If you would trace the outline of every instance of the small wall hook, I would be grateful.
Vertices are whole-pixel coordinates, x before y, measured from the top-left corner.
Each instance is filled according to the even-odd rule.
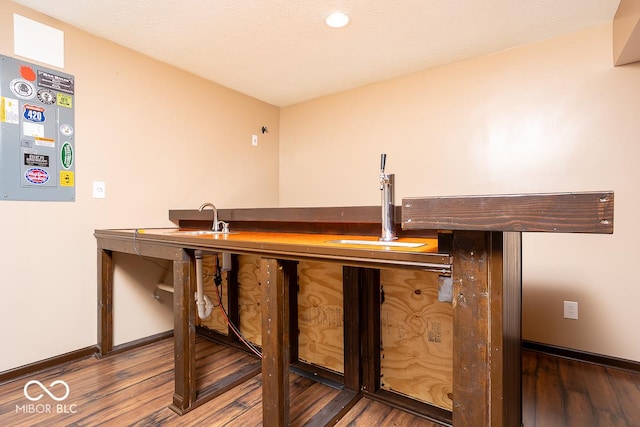
[[[268,128],[266,126],[262,126],[261,130],[262,132],[262,134],[268,133]]]

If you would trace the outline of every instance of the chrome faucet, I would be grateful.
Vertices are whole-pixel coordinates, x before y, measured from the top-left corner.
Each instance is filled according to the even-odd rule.
[[[394,210],[395,212],[393,187],[394,183],[394,174],[385,174],[386,154],[382,153],[381,156],[381,163],[379,179],[380,181],[380,189],[382,192],[381,202],[382,210],[382,233],[379,239],[381,241],[392,241],[397,239],[394,229]]]
[[[218,221],[218,210],[212,203],[208,202],[203,204],[199,207],[199,211],[203,211],[207,207],[211,207],[213,211],[213,215],[212,230],[214,232],[218,232],[229,233],[229,224],[223,221]],[[219,229],[220,226],[222,226],[222,230]]]

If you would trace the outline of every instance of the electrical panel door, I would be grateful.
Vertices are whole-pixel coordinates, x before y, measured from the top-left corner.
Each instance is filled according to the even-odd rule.
[[[75,154],[74,131],[74,76],[0,54],[0,200],[55,201],[75,201]]]

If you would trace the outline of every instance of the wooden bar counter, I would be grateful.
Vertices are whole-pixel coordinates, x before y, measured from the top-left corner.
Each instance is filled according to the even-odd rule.
[[[262,371],[263,425],[268,426],[289,425],[289,370],[297,356],[296,311],[292,290],[296,285],[295,263],[310,261],[342,264],[344,287],[344,372],[338,377],[342,388],[338,396],[306,424],[323,425],[334,423],[363,396],[401,407],[447,426],[520,426],[522,418],[520,349],[521,339],[521,241],[523,231],[613,233],[613,192],[443,198],[408,198],[395,210],[402,223],[396,227],[400,243],[413,243],[414,247],[379,245],[377,238],[380,232],[380,207],[239,209],[219,210],[219,219],[230,223],[231,234],[199,234],[191,231],[210,229],[212,212],[192,210],[170,211],[170,218],[180,228],[96,230],[98,252],[98,341],[102,357],[113,352],[113,251],[169,260],[173,263],[174,308],[175,390],[171,408],[181,415]],[[449,293],[453,316],[452,408],[451,412],[380,388],[380,270],[389,268],[433,273],[450,285]],[[263,291],[261,305],[262,361],[205,390],[196,390],[195,359],[196,312],[193,297],[195,292],[195,251],[259,256]]]

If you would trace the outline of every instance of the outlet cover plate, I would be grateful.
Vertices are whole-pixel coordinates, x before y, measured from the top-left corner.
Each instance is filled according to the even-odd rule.
[[[106,192],[105,182],[95,181],[93,183],[93,198],[99,198],[104,199],[106,196],[105,190]]]
[[[578,320],[578,302],[572,301],[564,301],[564,318],[568,319],[577,320]]]

